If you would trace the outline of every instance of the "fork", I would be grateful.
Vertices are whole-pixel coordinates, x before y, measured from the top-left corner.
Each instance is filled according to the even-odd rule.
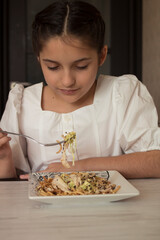
[[[23,137],[37,143],[38,144],[42,145],[43,146],[48,146],[46,147],[51,146],[55,146],[61,144],[65,142],[64,140],[62,141],[61,141],[54,143],[47,143],[49,144],[42,143],[31,137],[26,135],[12,132],[6,131],[4,131],[0,129],[0,132],[3,133],[14,135],[21,136],[19,137]]]

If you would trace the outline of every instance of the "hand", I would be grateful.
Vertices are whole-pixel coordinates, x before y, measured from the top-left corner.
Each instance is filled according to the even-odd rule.
[[[0,160],[2,160],[11,156],[11,149],[9,143],[9,142],[11,139],[12,138],[8,137],[6,133],[1,133],[0,131]]]
[[[39,172],[68,172],[72,170],[72,164],[73,163],[69,163],[71,167],[71,168],[65,168],[62,164],[61,162],[55,162],[57,163],[52,163],[48,165],[48,167],[44,170]]]
[[[17,177],[16,174],[16,172],[12,157],[12,151],[9,142],[11,139],[12,138],[8,137],[6,133],[1,133],[0,131],[0,178],[13,178]]]
[[[68,172],[73,171],[71,163],[70,162],[71,168],[64,168],[64,167],[61,162],[56,162],[58,163],[53,163],[49,164],[47,168],[45,170],[39,171],[38,170],[39,174],[41,172]],[[20,179],[25,180],[27,180],[29,176],[29,174],[23,174],[25,175],[20,175]]]

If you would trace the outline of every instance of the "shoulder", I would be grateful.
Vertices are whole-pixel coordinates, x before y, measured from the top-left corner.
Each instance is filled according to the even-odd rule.
[[[42,83],[38,83],[30,86],[24,89],[23,98],[23,104],[27,103],[27,104],[31,102],[31,103],[35,104],[33,103],[38,103],[38,105],[41,100],[42,91],[43,87],[43,83],[41,82]]]
[[[99,99],[105,97],[103,96],[107,96],[110,95],[113,89],[114,83],[117,78],[117,77],[106,75],[100,75],[98,78],[97,82],[96,93],[96,97]]]
[[[11,97],[17,96],[18,94],[18,96],[21,95],[22,96],[23,95],[24,87],[22,84],[15,84],[13,88],[10,90],[9,95]]]
[[[140,82],[134,75],[123,75],[118,77],[116,76],[104,75],[100,75],[97,82],[97,92],[100,92],[98,93],[102,94],[104,93],[105,95],[109,94],[109,93],[113,95],[113,93],[119,95],[121,92],[121,94],[127,90],[128,88],[129,90],[129,92],[128,93],[137,86]]]
[[[32,85],[28,87],[24,87],[23,84],[16,84],[11,90],[9,94],[10,97],[19,99],[20,100],[26,95],[33,95],[35,96],[41,94],[43,86],[43,85],[42,81],[41,83],[39,83]]]
[[[8,99],[7,104],[8,105],[11,107],[12,106],[19,112],[23,103],[30,102],[32,101],[33,103],[37,98],[38,102],[41,97],[41,95],[43,84],[44,83],[38,83],[25,88],[24,87],[22,84],[17,84],[10,90]]]
[[[10,90],[9,95],[14,96],[20,96],[22,97],[24,93],[26,94],[33,93],[34,93],[34,94],[42,89],[43,85],[42,81],[41,83],[39,83],[26,87],[22,86],[24,85],[20,83],[15,84],[13,88]]]
[[[130,101],[131,98],[140,98],[140,99],[148,102],[152,101],[152,98],[149,92],[144,84],[140,81],[139,81],[135,75],[131,75],[131,74],[129,75],[123,75],[117,78],[117,79],[115,82],[115,95],[118,101],[121,100],[128,101],[126,100]]]
[[[98,81],[99,85],[108,87],[109,86],[113,87],[120,86],[124,87],[125,86],[135,86],[140,82],[135,75],[127,75],[117,76],[119,77],[115,76],[105,75],[100,75],[98,79]]]
[[[115,86],[118,87],[125,88],[125,89],[129,88],[130,89],[135,89],[133,88],[137,87],[141,85],[141,83],[137,78],[135,75],[127,74],[129,75],[124,75],[117,77],[116,81],[115,82]]]
[[[141,82],[135,77],[137,76],[131,75],[127,75],[117,76],[119,77],[115,76],[105,75],[100,75],[98,79],[98,88],[104,89],[105,88],[109,88],[120,87],[124,88],[129,87],[134,87]]]
[[[9,94],[8,99],[6,106],[8,106],[10,109],[12,106],[19,111],[20,109],[20,108],[23,96],[24,88],[25,87],[21,84],[17,84],[10,90]]]
[[[117,76],[101,75],[99,76],[97,84],[97,88],[96,93],[99,97],[100,98],[102,98],[102,95],[107,97],[110,96],[114,102],[118,102],[118,103],[122,102],[122,103],[126,102],[126,103],[130,101],[131,98],[140,98],[148,102],[152,101],[152,98],[147,89],[145,85],[140,81],[139,81],[135,75],[128,74],[128,75]]]
[[[2,118],[2,122],[7,122],[9,118],[13,120],[13,116],[15,116],[15,114],[20,112],[22,99],[23,97],[24,88],[22,84],[16,84],[10,91],[8,97],[8,99],[5,106],[5,110],[4,110]]]
[[[34,84],[30,86],[25,88],[24,90],[24,94],[30,94],[33,95],[31,94],[35,95],[40,93],[38,92],[41,92],[43,87],[43,83],[41,81],[40,83]]]

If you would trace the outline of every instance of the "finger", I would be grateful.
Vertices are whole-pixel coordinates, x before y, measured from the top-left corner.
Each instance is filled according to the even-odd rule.
[[[3,132],[0,132],[0,138],[4,137],[2,136],[7,136],[7,133]]]
[[[11,138],[7,136],[2,136],[4,137],[0,138],[0,147],[1,147],[7,143],[11,140]]]
[[[49,164],[47,168],[44,170],[40,172],[65,172],[69,170],[67,169],[65,169],[61,163],[52,163],[50,164]]]
[[[29,174],[24,174],[19,176],[20,178],[20,179],[24,180],[28,180],[29,176]]]

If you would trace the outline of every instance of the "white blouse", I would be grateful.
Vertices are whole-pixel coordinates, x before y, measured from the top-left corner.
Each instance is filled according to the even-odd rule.
[[[41,107],[41,100],[43,83],[39,83],[31,86],[24,89],[22,85],[18,84],[10,91],[8,101],[1,122],[0,127],[5,130],[22,133],[32,137],[43,143],[48,143],[55,142],[62,139],[61,135],[74,130],[77,136],[77,153],[76,159],[84,159],[89,157],[110,156],[120,155],[124,153],[128,153],[152,150],[156,149],[160,151],[160,128],[158,128],[158,121],[157,112],[152,99],[145,86],[132,75],[125,75],[118,77],[100,75],[98,79],[94,99],[93,104],[80,108],[72,112],[66,113],[59,113],[51,111],[44,111]],[[16,168],[26,172],[33,172],[45,169],[49,163],[59,162],[61,157],[61,153],[55,153],[59,150],[59,146],[49,147],[45,147],[26,139],[11,135],[11,147]],[[71,154],[68,153],[69,162],[72,160]]]

